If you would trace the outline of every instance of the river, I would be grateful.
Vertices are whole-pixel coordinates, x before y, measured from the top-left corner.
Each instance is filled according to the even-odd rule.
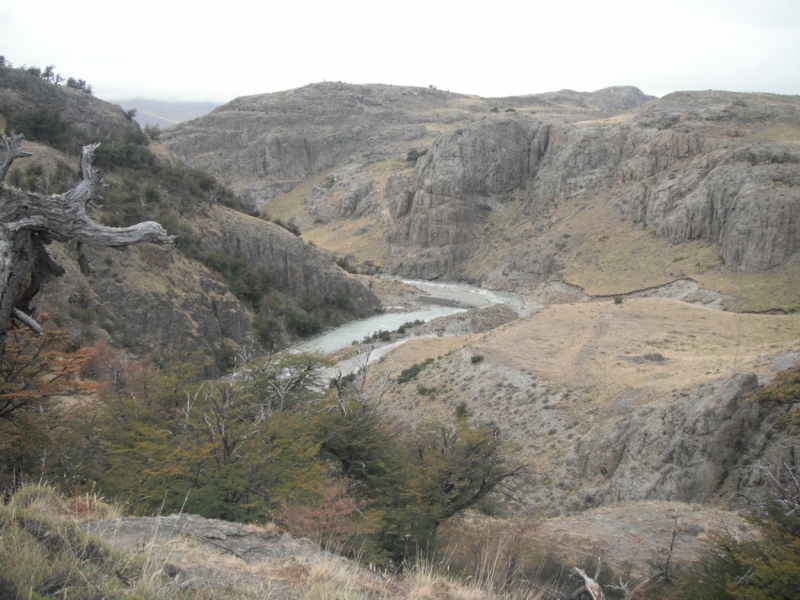
[[[296,345],[290,349],[294,352],[318,350],[326,354],[352,345],[353,341],[360,342],[367,336],[381,330],[393,331],[405,323],[417,320],[426,322],[436,318],[466,311],[469,308],[483,308],[502,303],[521,313],[529,309],[528,303],[522,295],[509,292],[488,290],[464,284],[447,283],[402,279],[398,280],[418,288],[437,300],[455,304],[453,306],[433,305],[429,308],[408,312],[389,312],[365,319],[354,321]]]

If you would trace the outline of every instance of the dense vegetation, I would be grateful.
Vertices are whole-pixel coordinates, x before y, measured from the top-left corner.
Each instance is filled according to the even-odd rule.
[[[311,536],[346,553],[375,562],[398,564],[419,551],[434,548],[438,524],[472,506],[497,511],[499,494],[512,495],[523,469],[504,460],[498,431],[490,424],[471,425],[463,419],[403,429],[377,412],[383,393],[372,389],[365,372],[338,378],[327,388],[319,378],[324,362],[319,356],[283,354],[239,365],[232,375],[215,381],[200,381],[205,359],[200,353],[169,357],[162,368],[129,359],[103,342],[68,355],[64,338],[52,330],[42,339],[15,328],[15,339],[1,359],[4,378],[0,386],[0,484],[7,497],[22,481],[33,478],[59,482],[76,492],[95,485],[108,496],[128,500],[136,513],[185,511],[211,517],[246,522],[275,520],[296,533]]]

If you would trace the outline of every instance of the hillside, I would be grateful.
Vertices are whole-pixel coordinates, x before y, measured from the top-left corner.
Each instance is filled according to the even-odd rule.
[[[656,100],[632,88],[611,88],[585,95],[569,91],[501,99],[485,99],[428,89],[324,83],[279,93],[236,99],[203,118],[176,126],[165,138],[165,146],[191,163],[209,169],[271,216],[296,222],[305,238],[340,255],[351,255],[352,264],[369,273],[373,263],[382,272],[427,279],[469,280],[491,287],[532,293],[551,282],[567,282],[594,296],[627,293],[689,277],[702,287],[727,296],[723,304],[729,309],[755,311],[796,309],[799,301],[792,284],[798,277],[800,206],[797,145],[800,140],[800,104],[794,97],[720,92],[678,92]]]
[[[102,339],[115,342],[138,354],[163,356],[172,352],[201,350],[211,361],[211,373],[231,365],[237,354],[246,349],[281,347],[298,338],[373,311],[379,301],[357,280],[334,263],[334,257],[310,246],[284,228],[254,217],[234,195],[202,171],[182,169],[177,158],[142,133],[136,123],[126,118],[122,109],[79,91],[56,85],[19,70],[0,67],[0,112],[4,128],[28,133],[24,148],[34,156],[14,164],[5,183],[31,191],[58,193],[75,185],[80,146],[102,133],[98,153],[109,184],[102,206],[89,207],[95,219],[115,227],[149,219],[159,220],[176,239],[174,247],[165,249],[147,245],[119,250],[86,248],[85,253],[91,268],[87,275],[78,268],[76,246],[54,242],[53,253],[66,268],[66,275],[51,282],[41,297],[39,311],[58,314],[57,323],[70,329],[76,347]]]
[[[129,553],[152,530],[158,560],[183,560],[169,586],[199,580],[245,596],[270,591],[281,597],[563,597],[571,585],[565,565],[588,565],[600,555],[619,574],[692,587],[692,575],[670,576],[668,555],[684,563],[711,556],[729,541],[743,552],[726,574],[749,584],[749,568],[763,564],[762,541],[796,543],[796,531],[769,537],[792,518],[764,512],[779,482],[791,487],[798,465],[797,399],[758,403],[753,394],[800,363],[800,102],[796,97],[720,92],[678,92],[656,100],[631,87],[486,99],[427,88],[327,83],[235,100],[198,119],[176,125],[153,141],[118,109],[16,71],[0,68],[4,129],[27,127],[35,157],[15,164],[5,184],[40,193],[61,193],[75,183],[76,142],[103,133],[98,159],[110,184],[91,217],[113,227],[155,218],[176,236],[174,246],[100,250],[53,242],[53,254],[68,270],[40,292],[39,305],[71,338],[49,364],[73,367],[71,385],[24,414],[26,430],[6,421],[0,474],[9,497],[23,475],[70,481],[74,495],[96,485],[147,517],[84,526]],[[372,335],[381,357],[359,371],[358,347],[327,356],[271,352],[338,324],[384,310],[409,310],[433,304],[472,307],[465,312]],[[524,294],[524,307],[461,305],[458,289],[431,295],[384,275],[462,282]],[[309,543],[277,536],[265,518],[386,571],[385,579],[345,566],[346,587],[311,589],[330,578],[330,557]],[[424,589],[410,589],[389,574],[420,565],[446,547],[459,585],[430,576]],[[36,393],[42,377],[25,377],[2,393]],[[256,527],[187,515],[153,519],[155,511],[198,513],[207,518],[260,524]],[[489,559],[506,564],[505,575],[483,571]],[[751,510],[761,514],[760,527],[743,519]],[[250,550],[262,559],[260,566],[242,557]]]
[[[410,341],[389,354],[380,369],[404,369],[431,357],[432,361],[413,380],[391,389],[385,398],[386,411],[405,422],[416,423],[453,414],[460,403],[474,421],[494,421],[509,441],[511,454],[535,466],[540,476],[530,503],[547,514],[554,515],[645,500],[678,501],[746,510],[758,509],[768,492],[765,480],[752,478],[752,464],[792,464],[797,432],[775,425],[792,407],[751,403],[746,396],[781,370],[796,364],[800,355],[800,320],[797,316],[737,315],[669,299],[643,298],[616,304],[612,301],[553,305],[523,319],[514,319],[482,333],[467,331],[460,337],[436,337]],[[457,332],[456,324],[466,318],[458,315],[430,323],[432,331]]]

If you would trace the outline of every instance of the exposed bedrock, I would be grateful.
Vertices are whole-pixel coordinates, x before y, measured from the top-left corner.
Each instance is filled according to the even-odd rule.
[[[618,402],[608,420],[596,434],[576,443],[559,476],[579,484],[579,503],[589,506],[636,500],[656,499],[689,502],[712,502],[718,497],[734,508],[751,510],[763,502],[766,488],[751,466],[760,461],[771,465],[794,464],[793,455],[797,449],[779,439],[773,439],[775,419],[786,412],[786,407],[767,406],[749,401],[746,395],[758,388],[755,374],[739,374],[729,379],[706,385],[675,395],[669,403],[642,403],[635,398]]]
[[[385,192],[398,226],[387,238],[396,245],[426,247],[465,243],[452,229],[463,229],[469,238],[476,230],[463,225],[482,222],[482,211],[504,210],[499,197],[524,183],[528,205],[520,218],[531,218],[541,207],[558,199],[601,192],[630,220],[657,227],[657,233],[675,243],[697,240],[720,243],[726,264],[746,270],[763,270],[800,257],[800,154],[793,146],[754,140],[744,133],[768,120],[799,122],[797,100],[784,98],[770,106],[762,96],[717,92],[675,93],[619,118],[602,121],[548,125],[526,115],[490,117],[453,129],[435,141],[427,155],[419,159],[413,181],[398,175],[387,183]]]
[[[227,255],[243,259],[251,269],[263,268],[275,275],[275,288],[288,295],[300,298],[307,295],[331,298],[341,296],[349,298],[353,313],[367,312],[379,306],[379,299],[355,277],[350,275],[335,265],[328,254],[306,244],[299,238],[286,232],[283,228],[234,211],[218,208],[213,216],[219,227],[205,232],[208,245],[224,250]]]

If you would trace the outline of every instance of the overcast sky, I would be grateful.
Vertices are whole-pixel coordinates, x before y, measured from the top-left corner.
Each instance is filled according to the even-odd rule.
[[[244,95],[278,91],[325,80],[423,86],[483,96],[503,96],[568,89],[590,91],[613,85],[635,85],[647,93],[660,96],[676,90],[707,89],[800,94],[800,0],[624,0],[472,1],[402,0],[390,3],[373,0],[281,0],[203,2],[166,0],[140,0],[129,4],[107,0],[0,0],[0,53],[17,66],[54,64],[60,74],[84,79],[94,87],[97,96],[110,101],[135,98],[222,102]]]

